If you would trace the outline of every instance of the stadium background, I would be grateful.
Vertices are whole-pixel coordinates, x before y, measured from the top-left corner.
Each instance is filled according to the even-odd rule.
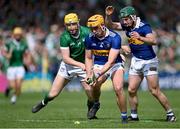
[[[53,79],[58,69],[61,59],[61,53],[59,49],[59,36],[64,29],[63,22],[63,18],[66,13],[72,12],[76,12],[79,16],[81,25],[86,25],[86,21],[91,14],[99,13],[104,15],[104,10],[107,5],[112,5],[116,8],[115,12],[112,17],[114,21],[118,21],[118,10],[126,5],[133,5],[136,9],[139,16],[144,20],[148,21],[157,35],[159,44],[158,46],[154,48],[160,60],[160,84],[162,88],[180,88],[180,17],[179,12],[180,0],[149,0],[145,1],[141,0],[23,0],[25,1],[17,0],[0,0],[0,37],[5,43],[11,36],[12,29],[16,26],[22,26],[24,30],[24,36],[26,39],[30,50],[33,56],[34,62],[26,61],[26,68],[27,72],[23,86],[23,91],[36,91],[47,90],[50,86]],[[1,82],[0,87],[0,91],[3,92],[7,84],[7,81],[5,77],[5,73],[7,65],[7,61],[0,54],[0,63],[1,71],[0,78]],[[75,90],[79,91],[81,88],[78,83],[76,79],[74,79],[73,86],[69,85],[67,89],[71,91]],[[127,69],[129,62],[129,58],[127,58],[126,67],[125,79],[126,83],[128,78]],[[108,80],[103,89],[112,89],[111,85]],[[123,32],[119,32],[123,38],[123,43],[126,44],[126,38]],[[146,91],[146,82],[143,82],[141,88]]]

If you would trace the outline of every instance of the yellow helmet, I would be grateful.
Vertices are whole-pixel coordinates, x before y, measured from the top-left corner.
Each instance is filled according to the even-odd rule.
[[[87,26],[90,27],[94,27],[99,26],[103,24],[104,24],[104,19],[102,15],[97,14],[92,16],[88,19]]]
[[[64,21],[65,24],[74,23],[78,23],[79,21],[78,17],[76,13],[70,13],[66,15],[65,14]]]
[[[23,33],[23,31],[21,27],[15,27],[13,31],[13,34],[16,35],[17,34],[22,35]]]

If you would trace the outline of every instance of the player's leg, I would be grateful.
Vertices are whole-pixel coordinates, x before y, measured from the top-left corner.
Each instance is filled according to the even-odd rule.
[[[15,96],[15,91],[16,87],[15,89],[16,85],[16,81],[14,80],[9,80],[9,85],[12,90],[13,90],[13,94],[12,94],[10,102],[13,104],[15,104],[17,99],[16,94]]]
[[[25,70],[24,67],[20,66],[21,67],[16,67],[15,70],[16,74],[15,72],[15,92],[11,99],[11,102],[14,103],[16,102],[17,97],[19,97],[21,93],[21,88],[23,80],[25,74]]]
[[[149,89],[151,93],[160,103],[163,107],[167,113],[167,119],[165,120],[172,122],[176,121],[176,118],[170,106],[170,104],[167,98],[164,93],[160,90],[159,83],[158,75],[156,74],[152,75],[150,75],[146,76],[147,81]]]
[[[16,78],[16,89],[15,93],[18,97],[21,93],[21,88],[23,80],[22,78],[18,78],[17,80]]]
[[[86,81],[81,81],[81,85],[82,85],[88,98],[87,107],[88,105],[88,111],[89,111],[93,104],[94,100],[92,93],[92,87],[85,82]]]
[[[9,87],[11,88],[8,88],[13,90],[13,96],[12,94],[10,102],[13,104],[17,103],[16,102],[17,97],[16,97],[15,93],[16,85],[16,69],[12,67],[9,67],[7,70],[7,78],[9,83]]]
[[[138,100],[137,91],[139,87],[141,82],[142,82],[143,78],[143,75],[129,75],[129,79],[128,81],[129,83],[128,88],[129,98],[129,102],[131,110],[131,114],[128,118],[128,120],[133,121],[137,121],[139,120],[138,115],[138,111],[137,113],[138,107]]]
[[[51,101],[60,94],[62,90],[69,81],[69,80],[66,79],[58,74],[57,74],[51,88],[49,92],[44,98],[44,99],[34,106],[33,105],[32,112],[35,113],[37,112],[47,105],[49,101]]]
[[[116,71],[112,74],[111,80],[112,79],[113,86],[117,99],[117,104],[121,112],[121,115],[122,123],[127,123],[127,107],[126,98],[123,87],[124,82],[123,79],[124,81],[123,77],[124,71],[123,69],[120,69]]]
[[[93,92],[92,87],[85,82],[86,81],[81,81],[81,85],[82,85],[85,91],[88,98],[87,103],[88,111],[87,115],[88,119],[90,119],[88,114],[91,108],[93,107],[94,103],[93,93],[91,92]],[[95,116],[95,118],[96,118],[96,117]],[[93,118],[92,117],[92,119],[93,119]]]
[[[88,112],[89,112],[92,107],[94,103],[93,93],[91,92],[93,92],[92,87],[93,86],[88,85],[86,81],[85,80],[86,76],[86,72],[80,68],[76,67],[74,67],[72,66],[71,72],[75,74],[75,76],[76,74],[82,86],[83,87],[88,98],[87,102]],[[87,116],[88,118],[88,114],[87,112]]]
[[[101,85],[106,81],[107,77],[105,74],[104,76],[100,77],[97,81],[95,85],[93,87],[93,92],[92,93],[94,100],[93,106],[91,107],[87,115],[88,117],[88,119],[96,119],[96,117],[97,119],[96,114],[100,107],[100,102],[99,101],[101,93]]]
[[[14,83],[15,84],[14,87],[14,93],[11,98],[11,103],[14,104],[16,103],[17,99],[21,93],[21,87],[23,79],[21,78],[19,78],[15,80]],[[11,83],[11,85],[12,85],[12,84]]]

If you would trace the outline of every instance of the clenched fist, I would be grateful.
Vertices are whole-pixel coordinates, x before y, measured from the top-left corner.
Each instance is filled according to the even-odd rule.
[[[106,15],[112,15],[112,14],[114,11],[114,7],[112,6],[107,6],[105,10]]]

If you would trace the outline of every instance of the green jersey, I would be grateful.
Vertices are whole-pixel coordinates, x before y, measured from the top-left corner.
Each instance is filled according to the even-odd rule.
[[[86,36],[88,36],[88,35],[90,32],[90,30],[86,27],[81,26],[80,29],[80,34],[78,38],[74,38],[70,35],[68,31],[64,31],[60,38],[60,47],[63,48],[69,48],[70,52],[70,57],[79,62],[80,62],[84,63],[85,61],[85,44],[84,44]]]
[[[14,39],[13,39],[7,43],[6,46],[8,53],[11,49],[12,51],[12,56],[9,61],[9,66],[22,66],[23,64],[23,56],[25,52],[28,48],[27,44],[24,39],[19,41],[17,41]]]

